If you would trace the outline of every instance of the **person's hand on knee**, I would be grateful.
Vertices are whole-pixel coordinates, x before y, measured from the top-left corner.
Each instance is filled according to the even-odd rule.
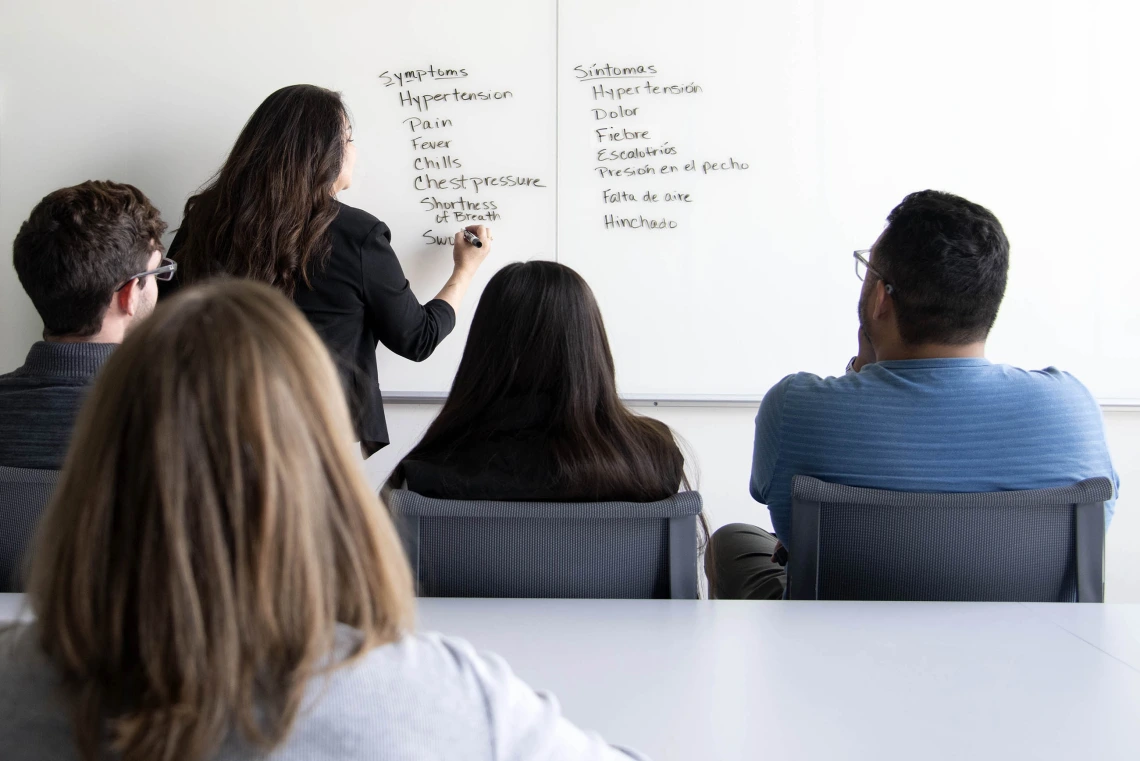
[[[788,553],[781,541],[777,539],[776,545],[770,560],[770,562],[779,564],[781,566],[786,566],[788,561]]]

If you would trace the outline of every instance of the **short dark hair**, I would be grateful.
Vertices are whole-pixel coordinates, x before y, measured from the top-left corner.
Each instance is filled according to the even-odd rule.
[[[13,245],[13,264],[21,283],[43,320],[45,336],[90,336],[98,332],[115,286],[144,269],[153,251],[162,250],[161,237],[167,228],[159,212],[141,191],[131,185],[105,181],[88,181],[78,185],[57,190],[43,198],[20,228]]]
[[[909,194],[887,217],[888,226],[879,239],[874,252],[874,267],[893,287],[898,326],[902,340],[909,345],[932,343],[960,345],[984,339],[993,327],[1006,288],[1009,259],[1009,242],[999,221],[992,212],[963,198],[944,192],[924,190]]]

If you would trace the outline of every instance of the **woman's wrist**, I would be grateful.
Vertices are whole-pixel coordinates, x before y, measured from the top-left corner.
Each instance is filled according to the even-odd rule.
[[[454,266],[451,280],[461,279],[467,281],[473,278],[475,272],[478,268],[477,264],[457,263]]]

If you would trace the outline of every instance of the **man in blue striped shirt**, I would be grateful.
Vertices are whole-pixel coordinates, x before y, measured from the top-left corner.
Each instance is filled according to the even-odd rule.
[[[1099,406],[1075,377],[1055,369],[1028,371],[988,362],[984,356],[986,338],[995,321],[1006,286],[1009,244],[999,221],[985,208],[953,195],[928,190],[910,194],[888,215],[887,226],[870,251],[855,251],[856,271],[863,283],[859,301],[859,353],[842,377],[821,378],[806,372],[788,376],[769,391],[758,411],[750,492],[756,500],[768,506],[776,535],[746,524],[727,525],[714,536],[708,562],[716,564],[714,595],[724,598],[770,599],[782,596],[785,576],[778,562],[791,552],[791,477],[806,475],[841,484],[903,491],[976,492],[1056,487],[1103,475],[1120,485],[1109,458]],[[1113,502],[1106,503],[1106,523],[1112,519]]]

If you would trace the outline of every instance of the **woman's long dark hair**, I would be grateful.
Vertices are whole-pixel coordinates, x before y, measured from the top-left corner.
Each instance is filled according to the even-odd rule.
[[[509,264],[490,279],[476,309],[464,353],[446,403],[408,459],[446,460],[449,450],[460,450],[491,435],[499,426],[505,408],[549,410],[547,420],[537,422],[549,431],[550,453],[558,481],[569,499],[654,501],[673,495],[684,482],[684,458],[668,427],[659,421],[631,413],[620,400],[616,391],[615,368],[601,314],[591,290],[580,274],[563,265],[546,261]],[[397,487],[405,480],[399,466],[389,482]]]
[[[299,279],[309,285],[309,265],[323,263],[332,249],[327,232],[338,211],[332,188],[340,174],[349,119],[339,94],[313,85],[295,85],[276,90],[257,108],[242,130],[225,163],[204,189],[187,201],[180,233],[185,237],[176,254],[181,281],[188,284],[219,274],[255,279],[273,285],[291,296]]]

